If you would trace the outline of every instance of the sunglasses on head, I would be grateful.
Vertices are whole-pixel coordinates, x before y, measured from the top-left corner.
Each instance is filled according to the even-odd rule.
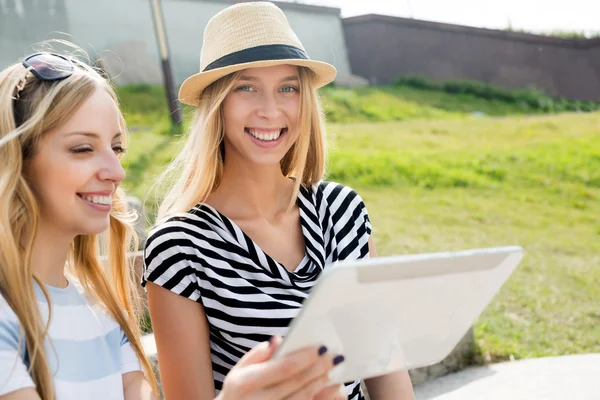
[[[42,52],[44,53],[36,53],[28,56],[22,61],[22,65],[38,79],[42,81],[58,81],[67,78],[73,74],[74,70],[74,64],[75,60],[70,59],[58,54]],[[24,88],[26,81],[27,80],[23,79],[17,84],[15,95],[15,100],[19,100],[19,94]]]

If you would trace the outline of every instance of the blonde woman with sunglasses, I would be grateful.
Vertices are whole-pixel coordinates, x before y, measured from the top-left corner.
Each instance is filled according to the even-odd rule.
[[[105,79],[90,67],[67,56],[49,53],[32,55],[0,72],[0,400],[145,400],[158,398],[157,383],[141,344],[133,295],[132,270],[126,251],[137,246],[123,193],[119,186],[126,176],[119,160],[126,144],[126,129],[114,90]],[[230,381],[223,391],[222,399],[284,399],[290,392],[315,394],[326,384],[323,378],[315,384],[301,386],[308,369],[324,376],[329,369],[318,355],[318,349],[307,349],[280,360],[268,360],[281,339],[273,338],[270,343],[262,343],[248,353],[230,373]],[[107,254],[106,265],[101,262],[99,254]],[[101,233],[107,234],[105,240],[98,240]]]

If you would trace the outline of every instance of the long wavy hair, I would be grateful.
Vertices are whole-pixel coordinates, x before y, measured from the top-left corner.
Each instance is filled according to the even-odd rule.
[[[31,266],[32,250],[40,216],[37,200],[24,174],[24,167],[37,151],[40,140],[46,132],[65,123],[75,111],[97,90],[105,90],[118,103],[116,93],[106,79],[90,67],[81,64],[70,77],[60,81],[42,82],[30,73],[20,63],[5,68],[0,75],[0,292],[18,317],[30,363],[30,371],[41,399],[55,399],[56,395],[44,345],[50,320],[44,321],[35,297],[34,280],[40,286],[48,303],[51,316],[51,299],[45,287],[35,275]],[[74,239],[67,257],[67,272],[76,278],[90,297],[96,301],[123,329],[142,365],[147,378],[154,391],[158,394],[157,383],[141,343],[138,313],[141,309],[136,303],[132,261],[126,253],[137,246],[137,238],[131,224],[135,216],[128,213],[124,193],[120,190],[114,195],[109,228],[105,240],[99,240],[99,235],[80,235]],[[16,85],[26,79],[18,100],[15,99]],[[99,254],[107,255],[106,267],[101,261]],[[125,122],[121,114],[121,124],[125,132]]]
[[[223,102],[235,83],[241,72],[236,72],[217,80],[203,91],[190,128],[184,138],[185,142],[182,149],[159,177],[157,187],[167,189],[167,193],[158,211],[157,222],[174,214],[187,211],[199,202],[203,202],[221,183],[224,164],[224,128]],[[320,99],[314,84],[315,75],[309,68],[298,67],[300,93],[300,104],[298,128],[300,133],[298,138],[280,162],[281,170],[285,177],[295,177],[295,186],[289,206],[293,207],[300,185],[307,187],[321,180],[325,171],[326,149],[324,119]]]

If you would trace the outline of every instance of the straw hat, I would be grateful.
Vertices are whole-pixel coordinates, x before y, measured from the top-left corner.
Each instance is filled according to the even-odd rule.
[[[186,79],[180,88],[179,99],[182,103],[197,106],[200,95],[206,87],[220,78],[237,71],[249,68],[264,67],[286,64],[308,67],[317,75],[316,86],[320,87],[332,81],[336,75],[336,69],[330,64],[318,61],[310,60],[300,41],[292,30],[282,10],[270,2],[250,2],[233,5],[215,15],[208,23],[205,29],[200,59],[200,72]]]

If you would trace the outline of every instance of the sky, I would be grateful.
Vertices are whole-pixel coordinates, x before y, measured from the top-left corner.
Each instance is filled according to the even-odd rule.
[[[600,0],[414,0],[297,0],[298,3],[321,5],[341,8],[342,17],[347,17],[371,13],[413,18],[418,19],[494,29],[504,29],[510,25],[515,29],[522,29],[533,32],[572,31],[591,33],[600,33]]]

